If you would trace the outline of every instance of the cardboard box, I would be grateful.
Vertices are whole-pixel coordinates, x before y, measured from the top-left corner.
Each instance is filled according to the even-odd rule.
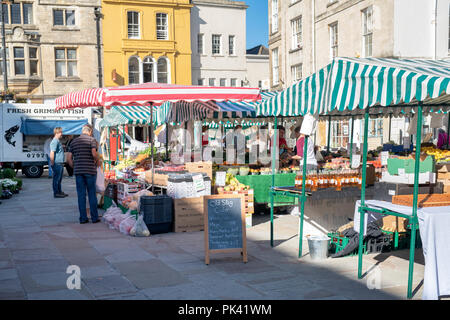
[[[450,164],[436,164],[436,172],[441,173],[446,173],[450,172]]]
[[[254,190],[252,189],[249,190],[241,191],[224,191],[221,193],[219,194],[244,194],[245,201],[244,205],[245,205],[245,214],[254,213]]]
[[[169,176],[165,174],[161,174],[155,173],[154,178],[153,180],[155,185],[162,186],[167,186],[168,184],[168,178]],[[150,184],[152,183],[152,171],[150,170],[145,172],[145,181]]]
[[[450,172],[444,172],[446,173],[440,172],[438,172],[437,175],[437,179],[440,180],[450,180]]]
[[[446,194],[450,193],[450,185],[445,185],[443,189],[443,193],[447,193]]]
[[[193,173],[205,173],[208,175],[211,180],[213,180],[212,162],[203,162],[199,161],[201,162],[189,162],[185,163],[185,167],[188,172]]]
[[[386,231],[393,232],[397,231],[398,232],[406,232],[406,228],[408,224],[408,219],[394,216],[385,216],[387,217],[383,217],[383,225],[382,229]]]
[[[203,197],[198,197],[196,198],[190,198],[174,199],[174,232],[191,232],[200,231],[204,230],[204,218]]]
[[[413,194],[414,189],[413,185],[404,184],[400,183],[388,183],[387,186],[388,190],[388,194],[392,196],[399,195],[408,195]],[[423,186],[419,186],[419,194],[439,194],[443,193],[443,189],[444,185],[440,182],[439,181],[435,184],[432,184]]]

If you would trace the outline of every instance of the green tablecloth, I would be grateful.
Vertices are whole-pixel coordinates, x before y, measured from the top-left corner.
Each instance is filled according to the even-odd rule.
[[[272,185],[272,175],[253,175],[243,176],[237,175],[236,177],[238,181],[242,183],[251,187],[254,191],[254,201],[257,203],[270,203],[270,199],[269,192]],[[296,174],[294,173],[288,173],[284,174],[275,174],[275,186],[294,186]],[[294,204],[298,204],[297,198],[282,196],[275,196],[274,200],[275,206],[279,205]]]

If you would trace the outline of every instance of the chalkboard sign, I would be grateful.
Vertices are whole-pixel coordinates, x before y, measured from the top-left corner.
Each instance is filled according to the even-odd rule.
[[[245,201],[244,195],[239,194],[235,194],[223,195],[204,196],[204,214],[205,254],[205,263],[209,265],[210,259],[210,253],[229,252],[240,252],[243,256],[243,261],[247,263],[246,240],[245,211],[244,205]]]

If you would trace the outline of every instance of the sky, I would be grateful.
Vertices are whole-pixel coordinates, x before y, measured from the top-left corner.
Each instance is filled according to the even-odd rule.
[[[268,0],[245,0],[245,2],[249,7],[247,10],[247,15],[246,19],[247,31],[246,37],[247,41],[247,50],[261,44],[268,47]]]

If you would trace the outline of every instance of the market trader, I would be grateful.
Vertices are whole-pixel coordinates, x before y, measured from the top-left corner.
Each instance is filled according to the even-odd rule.
[[[62,136],[62,128],[57,126],[54,130],[54,137],[50,144],[50,162],[53,175],[53,192],[55,198],[63,198],[69,195],[62,192],[61,185],[64,167],[64,150],[60,140]]]
[[[73,140],[69,147],[69,151],[67,155],[67,161],[70,166],[74,168],[74,172],[76,179],[76,185],[78,200],[78,204],[80,215],[79,222],[83,224],[88,222],[86,207],[86,190],[87,190],[89,201],[90,211],[92,223],[96,223],[100,221],[98,217],[97,205],[96,188],[97,162],[100,161],[97,151],[97,141],[91,136],[93,130],[91,125],[87,124],[83,126],[81,135]]]
[[[316,171],[318,167],[316,156],[314,150],[314,144],[311,138],[308,136],[308,141],[306,159],[307,166],[306,171],[312,171],[312,170]],[[296,144],[296,155],[291,158],[298,160],[303,159],[304,145],[305,139],[305,135],[300,133],[300,127],[296,127],[294,131],[297,139]],[[299,164],[301,171],[303,166],[303,161]]]

